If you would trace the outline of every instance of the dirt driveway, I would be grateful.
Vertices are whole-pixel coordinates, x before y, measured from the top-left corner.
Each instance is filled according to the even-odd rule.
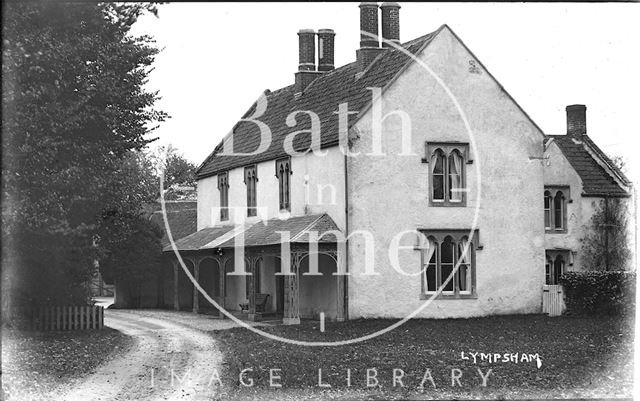
[[[71,384],[69,390],[59,398],[67,400],[192,400],[215,399],[223,396],[224,388],[219,388],[216,374],[221,373],[221,354],[215,339],[203,331],[208,330],[237,327],[232,321],[215,319],[205,316],[182,312],[139,310],[109,310],[105,311],[105,324],[135,338],[137,342],[128,353],[99,367],[96,372]]]

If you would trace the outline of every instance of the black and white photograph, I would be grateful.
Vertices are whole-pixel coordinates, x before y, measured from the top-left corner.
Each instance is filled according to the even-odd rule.
[[[638,230],[640,47],[640,7],[637,2],[115,2],[47,0],[2,1],[2,73],[1,401],[365,400],[633,399],[640,376],[635,349]]]

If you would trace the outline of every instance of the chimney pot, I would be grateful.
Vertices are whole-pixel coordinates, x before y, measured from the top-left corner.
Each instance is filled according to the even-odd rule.
[[[302,29],[298,32],[299,40],[299,63],[298,70],[295,74],[295,94],[302,93],[308,85],[310,85],[322,72],[316,71],[315,56],[315,38],[316,34],[314,30],[310,29]]]
[[[335,68],[334,63],[334,54],[335,32],[331,29],[319,29],[317,34],[318,38],[318,71],[330,71]]]
[[[315,62],[315,31],[311,29],[302,29],[298,31],[299,41],[299,64],[298,71],[315,71],[316,67]]]
[[[372,47],[376,48],[379,47],[378,30],[378,4],[375,2],[363,2],[359,4],[360,12],[360,27],[361,33],[360,48]]]
[[[576,104],[574,105],[570,105],[566,107],[567,121],[567,135],[578,137],[586,134],[586,105]]]
[[[384,2],[380,7],[382,11],[382,39],[383,37],[382,47],[391,47],[393,46],[387,42],[392,42],[396,44],[400,44],[400,27],[399,16],[400,4],[393,2]]]
[[[360,48],[356,50],[357,70],[360,74],[365,70],[378,55],[382,51],[386,49],[379,46],[378,29],[378,4],[375,2],[363,2],[359,4],[360,10],[360,23],[361,35]]]

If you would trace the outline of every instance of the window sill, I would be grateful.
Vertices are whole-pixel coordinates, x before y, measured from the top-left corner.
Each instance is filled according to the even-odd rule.
[[[477,294],[474,293],[470,294],[443,294],[441,293],[433,299],[438,300],[448,300],[471,299],[478,299]],[[420,296],[420,300],[426,300],[431,298],[435,293],[421,293]]]
[[[429,206],[436,207],[466,207],[466,200],[460,202],[456,202],[436,201],[430,200],[429,202]]]
[[[565,234],[569,231],[566,229],[545,229],[545,233],[548,234]]]

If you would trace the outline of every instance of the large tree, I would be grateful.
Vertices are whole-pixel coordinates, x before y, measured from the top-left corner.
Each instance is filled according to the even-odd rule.
[[[132,37],[130,28],[143,12],[156,12],[151,4],[92,3],[74,2],[9,2],[4,4],[3,37],[3,123],[2,127],[3,147],[2,199],[3,237],[3,301],[13,296],[34,302],[77,302],[85,298],[83,284],[89,275],[95,259],[105,252],[95,242],[104,214],[114,210],[131,211],[130,203],[138,200],[118,197],[123,193],[113,188],[120,184],[113,179],[131,154],[142,149],[152,140],[148,135],[167,115],[153,108],[157,93],[146,90],[145,85],[154,57],[158,51],[150,37]]]
[[[106,281],[118,284],[118,298],[127,300],[126,304],[137,307],[140,303],[141,289],[144,282],[155,280],[160,268],[162,249],[160,242],[163,231],[149,217],[149,213],[141,206],[152,205],[158,198],[160,190],[158,177],[151,158],[144,152],[131,152],[123,161],[120,169],[111,177],[112,187],[110,194],[112,203],[103,209],[96,238],[96,243],[99,254],[99,269]]]

